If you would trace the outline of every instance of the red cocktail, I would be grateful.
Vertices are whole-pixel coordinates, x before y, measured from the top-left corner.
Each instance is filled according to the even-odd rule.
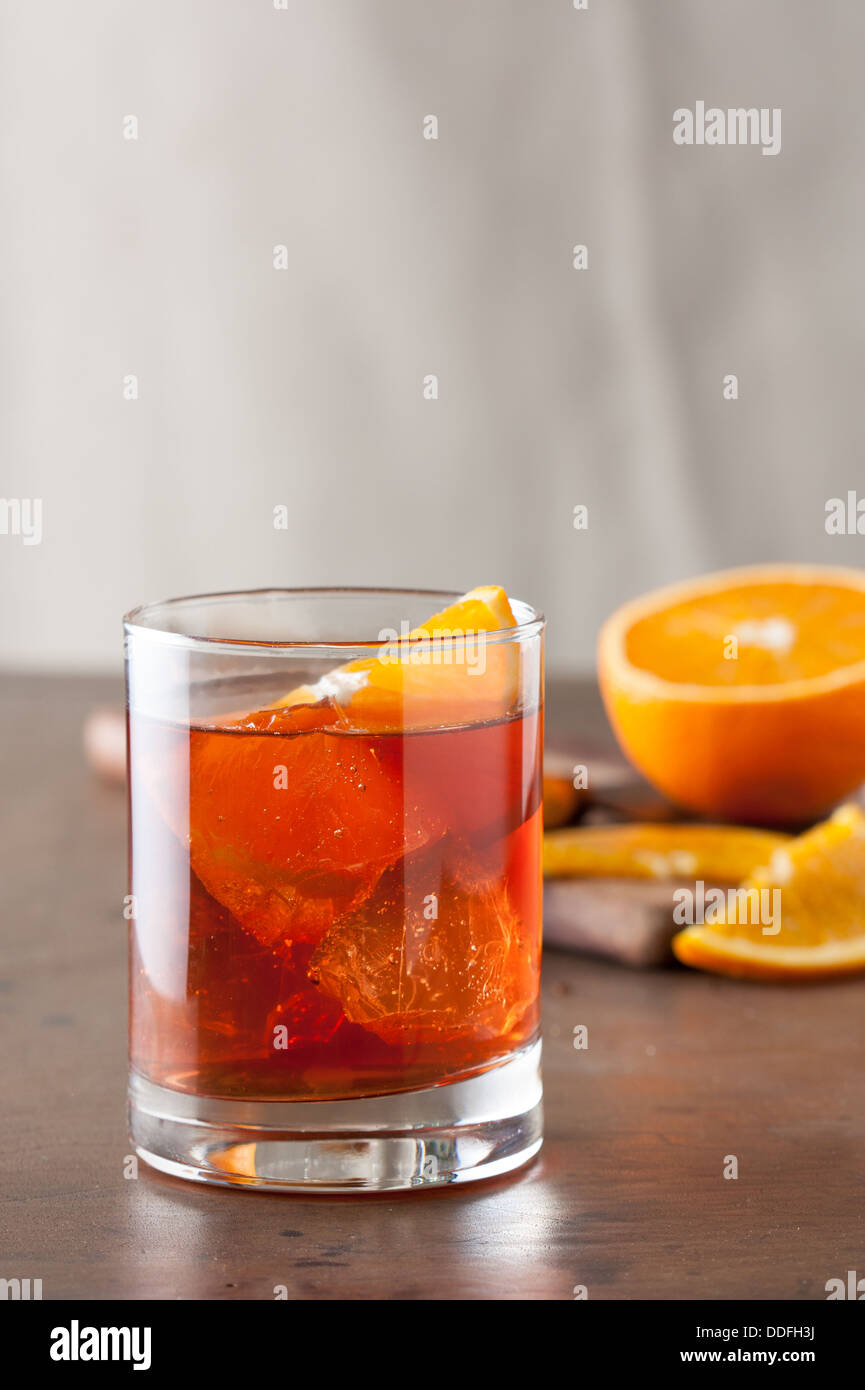
[[[328,1187],[406,1185],[398,1173],[376,1174],[387,1132],[413,1136],[418,1097],[465,1082],[481,1099],[483,1080],[537,1049],[541,914],[540,815],[542,724],[539,622],[500,628],[502,591],[478,591],[419,628],[351,650],[353,660],[325,664],[321,643],[287,643],[301,680],[287,680],[285,658],[255,640],[179,634],[196,647],[159,642],[133,621],[130,685],[130,749],[132,838],[131,1031],[134,1119],[169,1111],[180,1128],[161,1154],[155,1119],[141,1119],[143,1154],[163,1167],[197,1176],[291,1187],[307,1185],[290,1160],[313,1144]],[[433,1154],[424,1140],[410,1183],[485,1174],[462,1166],[452,1136],[430,1171],[419,1161]],[[348,1130],[367,1158],[346,1167],[343,1140],[326,1137],[351,1103],[358,1117]],[[439,1096],[421,1129],[458,1131],[466,1116],[444,1114]],[[190,1154],[187,1119],[218,1142]],[[158,668],[179,663],[187,678]]]

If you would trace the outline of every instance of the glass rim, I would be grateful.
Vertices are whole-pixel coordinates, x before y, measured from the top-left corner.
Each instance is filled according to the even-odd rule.
[[[162,644],[214,652],[222,649],[236,654],[245,649],[260,654],[300,651],[308,654],[318,652],[374,651],[392,642],[394,638],[352,639],[313,639],[266,640],[258,638],[236,638],[174,631],[142,619],[188,604],[226,604],[264,597],[283,597],[291,599],[424,598],[449,604],[462,597],[465,591],[381,586],[308,586],[292,587],[269,586],[261,588],[206,592],[138,604],[123,615],[124,634],[149,639]],[[523,601],[508,595],[511,605],[523,614],[514,626],[483,631],[484,643],[498,644],[536,636],[544,629],[546,622],[543,613]],[[463,640],[455,637],[434,639],[442,645]]]

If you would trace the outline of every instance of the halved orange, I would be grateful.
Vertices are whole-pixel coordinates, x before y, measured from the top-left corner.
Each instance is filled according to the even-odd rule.
[[[407,729],[432,727],[447,722],[480,722],[506,715],[516,699],[519,671],[519,652],[512,643],[492,640],[494,633],[517,626],[506,591],[498,586],[482,586],[473,590],[408,633],[383,643],[376,655],[351,662],[329,673],[313,686],[298,687],[277,703],[283,707],[330,699],[354,726],[372,729],[394,728]]]
[[[766,867],[754,872],[718,911],[718,920],[687,927],[673,939],[673,949],[680,962],[731,976],[783,980],[806,980],[865,971],[865,813],[857,806],[840,807],[833,817],[775,851]]]
[[[692,879],[736,883],[767,862],[774,851],[789,841],[786,835],[742,827],[694,824],[632,824],[569,827],[545,833],[543,845],[543,869],[546,877],[615,877],[661,879]]]
[[[609,716],[624,751],[653,784],[677,803],[719,819],[769,824],[803,824],[826,812],[865,780],[865,571],[795,565],[770,565],[723,572],[658,591],[624,605],[605,622],[598,640],[599,678]]]

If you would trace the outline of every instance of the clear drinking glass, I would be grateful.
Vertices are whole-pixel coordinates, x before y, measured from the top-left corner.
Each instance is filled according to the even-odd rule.
[[[457,596],[416,591],[312,589],[241,592],[180,599],[138,608],[126,617],[130,824],[130,1114],[135,1149],[149,1164],[178,1177],[279,1190],[386,1190],[492,1177],[526,1162],[542,1144],[538,991],[541,936],[541,802],[543,619],[524,603],[511,602],[517,625],[482,634],[455,628],[406,636]]]

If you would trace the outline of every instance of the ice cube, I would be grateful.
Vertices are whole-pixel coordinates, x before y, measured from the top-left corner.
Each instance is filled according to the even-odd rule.
[[[312,1039],[316,1045],[327,1043],[332,1038],[343,1021],[344,1016],[338,1001],[311,987],[307,987],[277,1004],[268,1016],[265,1031],[273,1047],[278,1050],[289,1050],[299,1045],[308,1045]]]
[[[442,831],[405,798],[400,780],[384,770],[370,739],[322,731],[284,737],[232,732],[194,731],[190,735],[189,839],[192,867],[205,885],[261,942],[270,945],[280,941],[319,941],[337,914],[349,911],[369,896],[383,870]]]
[[[490,1039],[508,1034],[535,1001],[539,944],[537,928],[518,919],[501,882],[466,890],[449,877],[442,845],[406,859],[384,873],[370,896],[359,909],[337,919],[312,956],[309,973],[312,981],[339,1000],[349,1021],[360,1024],[389,1043],[444,1043],[459,1039]]]

